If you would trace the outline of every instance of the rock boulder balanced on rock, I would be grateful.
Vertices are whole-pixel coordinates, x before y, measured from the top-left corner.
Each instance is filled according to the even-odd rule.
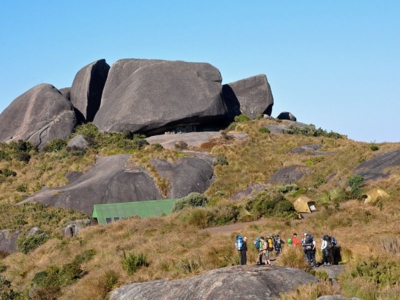
[[[226,109],[221,96],[222,87],[221,83],[222,79],[219,70],[207,63],[191,63],[179,61],[129,60],[112,64],[103,94],[101,106],[94,119],[94,124],[102,131],[122,132],[126,130],[148,134],[154,134],[161,133],[178,126],[214,124],[226,119]]]
[[[237,115],[244,114],[253,119],[264,114],[271,115],[274,101],[271,89],[266,76],[267,75],[261,74],[227,84],[223,85],[223,97],[227,107],[229,118],[232,119]]]
[[[49,84],[41,84],[32,88],[14,100],[0,115],[0,141],[7,142],[20,140],[29,141],[40,148],[50,141],[56,139],[66,139],[72,132],[76,124],[76,119],[71,102],[53,86]]]
[[[70,99],[77,112],[77,117],[79,122],[92,122],[100,106],[103,91],[110,67],[106,62],[105,59],[100,59],[84,67],[76,74],[70,92]]]

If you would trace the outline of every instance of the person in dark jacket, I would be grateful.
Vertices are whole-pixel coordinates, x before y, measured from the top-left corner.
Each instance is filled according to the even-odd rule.
[[[242,265],[246,265],[247,263],[247,237],[244,237],[243,240],[243,244],[241,250],[239,251],[240,253],[240,264]]]

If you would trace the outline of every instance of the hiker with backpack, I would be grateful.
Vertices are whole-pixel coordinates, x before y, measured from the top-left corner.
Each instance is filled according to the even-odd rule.
[[[238,251],[239,251],[240,257],[240,264],[242,265],[246,265],[247,261],[247,237],[243,237],[240,235],[239,234],[236,238],[235,246]]]
[[[292,239],[292,244],[295,245],[301,245],[301,243],[297,238],[297,233],[294,233],[292,236],[291,241]]]
[[[338,243],[337,239],[333,236],[329,236],[331,242],[332,248],[331,246],[330,256],[331,254],[330,260],[331,258],[331,264],[334,265],[337,261],[337,264],[340,260],[340,251],[338,247]]]
[[[313,267],[316,267],[315,254],[315,247],[316,245],[311,234],[307,233],[306,232],[306,236],[303,240],[303,244],[302,245],[309,265]]]
[[[263,248],[263,253],[265,264],[271,265],[271,262],[269,256],[269,252],[270,254],[273,250],[274,252],[274,242],[273,235],[271,234],[267,234],[267,235],[265,238]]]
[[[256,239],[254,243],[257,250],[258,248],[259,254],[257,264],[258,265],[262,265],[263,263],[263,250],[265,245],[265,241],[264,237],[260,237]]]
[[[274,238],[274,248],[277,256],[282,253],[282,244],[284,244],[283,240],[281,239],[279,235],[275,235]]]
[[[322,251],[323,261],[323,265],[331,265],[331,253],[332,245],[330,237],[328,235],[324,235],[321,239],[322,239],[321,249]]]

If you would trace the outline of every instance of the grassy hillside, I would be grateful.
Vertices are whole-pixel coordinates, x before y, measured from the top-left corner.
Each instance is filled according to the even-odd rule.
[[[140,219],[134,218],[107,225],[86,228],[73,238],[62,237],[60,231],[67,221],[88,217],[78,212],[30,204],[19,206],[14,205],[44,186],[53,187],[67,184],[65,173],[72,171],[86,171],[95,160],[96,155],[110,155],[120,153],[132,153],[130,163],[146,167],[154,177],[157,184],[164,193],[169,184],[158,176],[148,160],[155,157],[173,161],[186,154],[177,149],[173,151],[147,145],[139,135],[99,133],[91,123],[79,128],[75,134],[83,134],[91,141],[91,148],[85,152],[65,148],[65,142],[56,141],[39,153],[27,143],[0,144],[0,187],[1,229],[28,230],[35,226],[41,227],[47,236],[42,240],[30,240],[33,249],[2,257],[0,264],[0,278],[3,283],[0,294],[5,299],[29,299],[28,294],[34,299],[83,299],[107,299],[108,292],[119,285],[136,281],[182,278],[199,274],[212,269],[237,264],[239,258],[233,245],[236,233],[222,234],[211,234],[203,228],[236,222],[251,221],[263,216],[263,224],[251,225],[239,233],[246,235],[250,242],[257,236],[272,232],[287,238],[294,232],[311,231],[316,238],[326,233],[333,234],[340,242],[343,262],[349,267],[339,280],[342,294],[367,299],[394,299],[398,292],[400,239],[398,224],[400,189],[398,171],[388,179],[365,184],[359,188],[365,191],[373,187],[381,187],[390,194],[390,198],[374,206],[366,205],[355,199],[356,195],[347,183],[353,176],[352,170],[359,163],[391,149],[399,149],[400,143],[373,144],[357,142],[321,131],[315,136],[300,134],[273,135],[263,128],[274,119],[232,123],[229,129],[248,133],[249,139],[237,142],[224,133],[223,138],[205,143],[195,150],[209,152],[219,158],[220,163],[215,166],[215,180],[205,194],[210,200],[209,207],[187,209],[162,218]],[[258,195],[237,201],[228,200],[235,193],[257,183],[267,183],[275,172],[284,167],[293,165],[309,166],[312,171],[293,186],[270,186]],[[284,200],[293,201],[299,194],[305,194],[317,202],[320,213],[299,221],[288,207],[282,204]],[[292,295],[285,295],[286,299],[312,299],[316,295],[336,291],[327,281],[320,284],[302,288]],[[301,253],[292,253],[287,248],[276,263],[305,268]],[[325,155],[293,154],[289,151],[304,144],[322,144],[321,150],[332,154]],[[257,253],[250,244],[249,263],[255,262]],[[273,210],[265,210],[266,205],[273,205]]]

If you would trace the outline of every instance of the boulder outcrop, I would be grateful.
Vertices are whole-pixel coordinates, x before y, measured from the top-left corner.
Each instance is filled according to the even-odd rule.
[[[83,135],[77,135],[68,142],[67,147],[73,148],[74,147],[80,149],[87,149],[89,145],[88,141],[87,141]]]
[[[222,94],[227,107],[229,119],[233,120],[234,117],[241,114],[244,114],[253,119],[264,114],[271,115],[274,102],[273,96],[266,75],[263,74],[251,77],[223,85]]]
[[[287,267],[271,267],[251,265],[247,266],[238,266],[216,269],[205,274],[185,279],[181,279],[168,281],[160,280],[150,282],[136,283],[122,286],[111,292],[110,300],[127,300],[133,299],[137,300],[152,299],[197,299],[201,300],[210,299],[241,299],[280,299],[280,292],[288,292],[295,289],[299,285],[319,282],[315,277],[301,270]]]
[[[18,238],[21,233],[21,231],[16,231],[12,233],[8,230],[3,230],[1,231],[0,232],[0,252],[7,253],[7,254],[15,252],[19,249],[16,242]]]
[[[205,125],[216,124],[225,120],[226,109],[221,97],[221,83],[222,79],[219,70],[207,63],[191,63],[179,61],[165,61],[123,60],[112,65],[104,91],[100,108],[95,117],[93,123],[102,131],[122,132],[126,130],[148,134],[155,134],[167,131],[178,126],[195,125]]]
[[[130,155],[123,154],[105,157],[99,157],[95,165],[86,173],[78,173],[66,174],[71,183],[65,186],[51,189],[45,188],[34,195],[18,203],[39,202],[47,205],[65,208],[73,208],[88,214],[92,213],[93,204],[115,203],[165,199],[157,187],[153,179],[150,175],[147,170],[136,166],[131,167],[128,162]],[[160,175],[169,180],[171,188],[168,192],[169,198],[176,198],[185,196],[192,192],[196,192],[203,193],[208,187],[211,181],[213,174],[212,161],[211,157],[203,156],[205,157],[186,157],[182,158],[175,163],[171,163],[161,160],[153,160],[151,161],[155,166]]]
[[[100,106],[103,91],[107,78],[110,67],[106,62],[105,59],[101,59],[89,64],[81,69],[76,75],[73,82],[70,93],[70,99],[77,112],[77,116],[78,122],[92,122]]]
[[[389,151],[379,154],[375,157],[363,162],[357,166],[354,170],[355,174],[359,175],[363,177],[365,181],[373,181],[386,178],[390,176],[392,172],[386,170],[390,167],[395,167],[400,166],[400,148],[395,150]]]
[[[183,157],[175,163],[171,163],[165,160],[151,160],[151,162],[155,167],[158,173],[169,181],[170,187],[167,197],[170,198],[182,198],[193,192],[203,193],[210,186],[213,176],[213,157],[207,156],[203,156],[203,158],[195,157]]]
[[[76,123],[76,118],[70,101],[53,86],[49,84],[40,84],[29,90],[14,100],[0,115],[0,141],[8,142],[20,140],[29,141],[40,148],[50,141],[56,139],[66,139],[72,132]]]
[[[281,112],[277,117],[277,119],[282,120],[298,121],[297,120],[297,119],[292,113],[288,112]]]

